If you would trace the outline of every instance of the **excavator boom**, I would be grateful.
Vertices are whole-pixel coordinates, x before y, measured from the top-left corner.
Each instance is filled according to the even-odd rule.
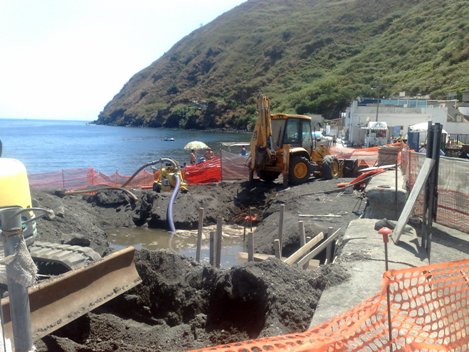
[[[114,298],[137,285],[141,282],[134,263],[134,247],[128,247],[109,255],[98,261],[92,263],[85,267],[67,272],[63,274],[41,282],[28,289],[30,306],[32,334],[33,340],[37,340],[47,335]],[[9,302],[8,297],[2,301],[4,332],[6,338],[13,339]]]
[[[260,96],[258,102],[259,113],[250,143],[251,153],[249,164],[249,180],[253,181],[255,171],[259,178],[267,182],[272,182],[282,173],[284,185],[293,184],[300,184],[309,180],[312,175],[330,179],[338,176],[339,164],[336,158],[330,155],[330,151],[327,146],[314,143],[312,132],[312,120],[311,116],[281,113],[270,114],[270,103],[268,97]]]
[[[258,107],[259,113],[254,129],[250,144],[251,152],[253,155],[250,162],[250,167],[253,171],[258,167],[259,161],[257,158],[258,150],[266,151],[269,156],[273,152],[272,137],[272,129],[270,111],[270,102],[268,97],[260,95],[258,101]]]

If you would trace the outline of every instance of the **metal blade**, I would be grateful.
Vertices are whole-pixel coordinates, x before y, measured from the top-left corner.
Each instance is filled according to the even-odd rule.
[[[37,340],[47,335],[123,293],[139,284],[141,280],[137,272],[134,261],[134,248],[130,247],[115,252],[83,268],[73,270],[61,275],[42,282],[29,288],[29,294],[33,340]],[[3,320],[5,332],[5,337],[13,339],[9,303],[9,298],[2,299]]]

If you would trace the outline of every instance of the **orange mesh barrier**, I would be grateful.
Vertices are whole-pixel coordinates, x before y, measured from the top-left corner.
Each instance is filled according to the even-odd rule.
[[[131,176],[120,175],[117,171],[110,175],[102,173],[92,168],[81,168],[79,169],[70,169],[38,174],[34,174],[28,175],[29,182],[32,189],[61,189],[71,191],[80,190],[100,186],[121,187]],[[219,157],[215,157],[214,159],[197,165],[186,166],[183,171],[185,179],[189,184],[208,183],[221,181],[221,162]],[[131,188],[151,188],[154,180],[154,174],[145,170],[141,170],[126,187]]]
[[[364,148],[358,149],[352,148],[338,147],[332,146],[330,149],[332,154],[336,155],[337,159],[358,159],[360,168],[366,167],[370,167],[375,165],[378,159],[378,147]]]
[[[29,182],[32,189],[61,189],[71,191],[84,189],[96,186],[103,186],[118,187],[125,183],[131,177],[122,175],[117,172],[109,175],[99,172],[92,168],[83,168],[81,169],[67,169],[46,173],[28,175]],[[153,182],[153,174],[143,169],[130,183],[127,187],[140,188],[147,188],[152,186]]]
[[[184,177],[186,181],[189,185],[191,184],[212,183],[221,181],[221,162],[220,157],[217,156],[212,159],[205,162],[199,164],[186,166],[184,169]]]
[[[222,150],[221,153],[222,161],[221,159],[222,173],[222,180],[248,180],[249,176],[248,158],[239,154],[231,153],[232,152]]]
[[[375,166],[378,160],[379,151],[380,147],[358,148],[359,149],[354,148],[340,147],[332,146],[330,149],[332,154],[336,155],[337,159],[357,159],[359,162],[359,168],[370,167]],[[399,142],[395,143],[386,145],[386,147],[401,147],[405,145]]]
[[[469,234],[469,183],[467,182],[469,171],[469,160],[454,158],[440,158],[438,184],[438,204],[436,222]],[[407,150],[403,150],[402,155],[402,169],[406,180],[411,190],[425,159],[425,155],[420,153],[410,152]],[[423,213],[424,192],[422,191],[417,200],[414,211],[414,215],[421,216]]]
[[[380,293],[366,300],[359,305],[345,313],[304,332],[246,341],[201,349],[196,351],[248,352],[275,351],[319,352],[326,351],[389,351],[390,347],[388,321],[387,287],[389,286],[392,328],[392,350],[405,352],[418,351],[453,351],[458,352],[469,351],[469,259],[465,260],[406,269],[388,271],[384,273],[382,289]]]

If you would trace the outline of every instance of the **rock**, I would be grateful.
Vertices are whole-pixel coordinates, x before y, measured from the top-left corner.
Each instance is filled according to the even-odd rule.
[[[84,235],[76,233],[71,233],[73,234],[64,234],[63,241],[66,244],[71,245],[75,245],[85,247],[90,247],[91,243],[91,242],[88,238],[84,237]]]

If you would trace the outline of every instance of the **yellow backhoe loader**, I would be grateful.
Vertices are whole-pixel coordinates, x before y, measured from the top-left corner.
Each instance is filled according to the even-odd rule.
[[[37,231],[35,221],[36,215],[45,209],[32,207],[29,185],[25,167],[20,161],[8,158],[0,158],[0,251],[5,251],[5,258],[1,262],[7,266],[0,266],[0,276],[6,272],[8,297],[2,300],[2,320],[5,338],[13,340],[16,351],[30,350],[32,342],[45,336],[130,289],[141,282],[134,263],[134,248],[130,247],[113,253],[102,258],[92,248],[36,241]],[[31,284],[18,283],[7,263],[24,263],[35,263],[41,274],[49,278],[27,287]],[[34,283],[35,267],[30,281]],[[21,252],[16,248],[24,248]],[[19,305],[21,312],[16,309]]]
[[[249,177],[252,182],[255,172],[260,179],[269,182],[273,181],[282,173],[285,186],[292,183],[292,185],[304,183],[313,175],[327,179],[337,177],[339,172],[339,163],[335,156],[330,155],[330,141],[317,141],[312,135],[312,121],[311,116],[279,113],[275,114],[270,114],[270,100],[265,96],[260,96],[258,102],[259,113],[250,143],[251,155],[249,162]]]

